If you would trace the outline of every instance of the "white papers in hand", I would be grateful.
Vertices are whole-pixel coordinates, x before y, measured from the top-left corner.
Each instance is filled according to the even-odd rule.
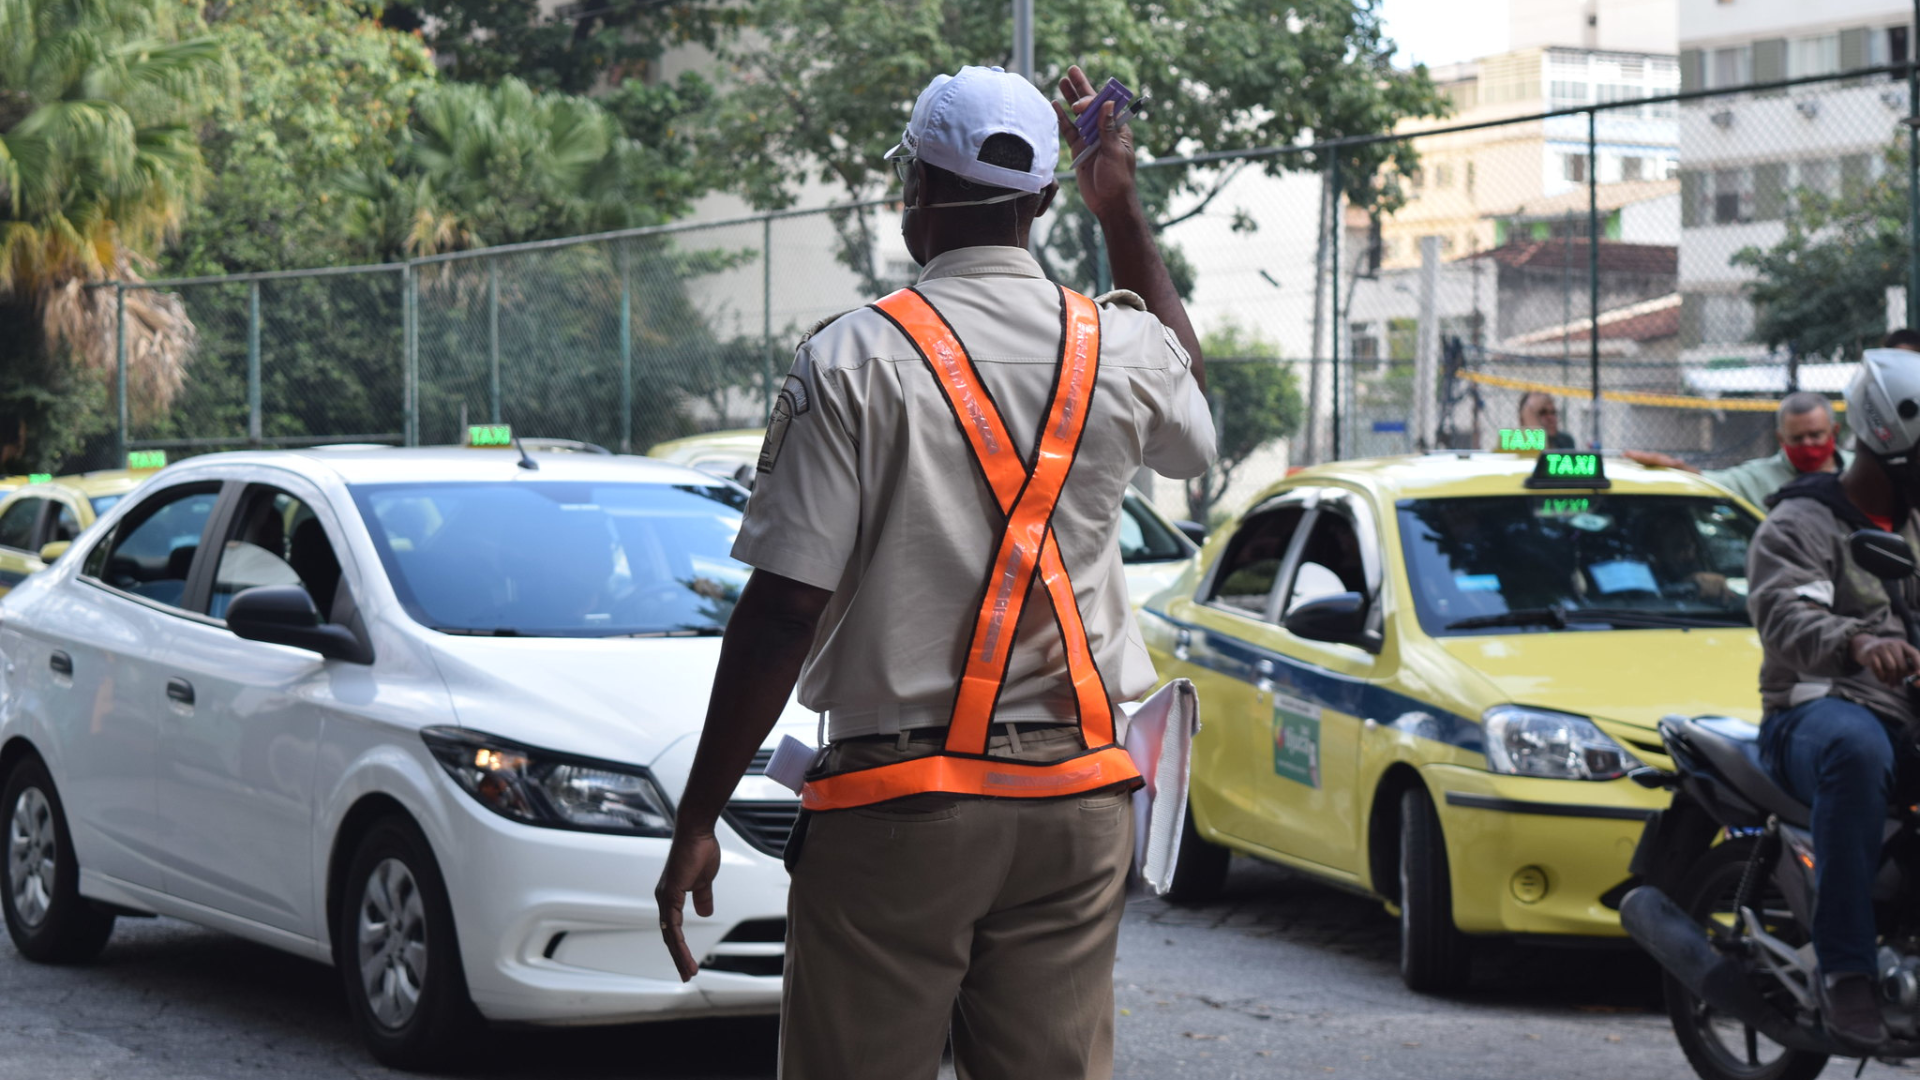
[[[1192,738],[1199,729],[1197,694],[1190,680],[1175,679],[1145,701],[1120,706],[1130,716],[1124,745],[1146,784],[1132,795],[1136,824],[1134,866],[1138,880],[1155,895],[1163,895],[1170,888],[1185,820]]]

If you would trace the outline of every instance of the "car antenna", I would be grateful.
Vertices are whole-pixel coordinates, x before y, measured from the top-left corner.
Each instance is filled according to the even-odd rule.
[[[525,449],[520,436],[516,433],[513,444],[520,455],[520,459],[517,463],[520,468],[537,471],[540,467],[537,461],[531,458]]]

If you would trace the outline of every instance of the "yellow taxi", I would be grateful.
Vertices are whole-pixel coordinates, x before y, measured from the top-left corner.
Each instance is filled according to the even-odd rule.
[[[1616,905],[1633,884],[1627,867],[1644,822],[1668,797],[1629,778],[1642,766],[1671,767],[1654,727],[1663,713],[1726,714],[1758,723],[1759,642],[1745,611],[1745,551],[1759,520],[1752,507],[1694,476],[1589,453],[1538,453],[1459,452],[1338,462],[1305,470],[1269,489],[1209,542],[1195,566],[1140,611],[1146,640],[1162,678],[1188,677],[1198,686],[1203,727],[1194,740],[1189,823],[1176,866],[1174,898],[1203,899],[1223,883],[1230,851],[1270,860],[1380,898],[1400,921],[1402,978],[1415,990],[1442,991],[1465,984],[1475,936],[1621,937]]]
[[[132,463],[141,467],[55,477],[37,473],[0,499],[0,596],[5,594],[26,577],[44,568],[101,514],[164,465],[165,457],[137,451]]]

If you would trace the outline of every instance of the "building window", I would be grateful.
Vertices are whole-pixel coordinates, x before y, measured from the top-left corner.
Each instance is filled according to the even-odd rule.
[[[1586,104],[1589,97],[1589,85],[1583,81],[1555,80],[1550,83],[1550,104],[1552,109],[1562,109]]]
[[[1838,164],[1832,160],[1811,160],[1798,163],[1798,187],[1814,194],[1831,197],[1838,194]]]
[[[1790,78],[1810,77],[1837,73],[1840,69],[1840,39],[1837,33],[1794,39],[1790,44],[1788,72]]]
[[[1712,54],[1711,76],[1712,88],[1717,89],[1743,86],[1750,82],[1750,49],[1746,45],[1714,50]]]
[[[1377,360],[1380,356],[1380,339],[1372,333],[1372,324],[1365,322],[1353,322],[1350,326],[1350,347],[1353,361]]]
[[[1452,184],[1452,172],[1451,165],[1447,163],[1436,163],[1433,168],[1433,183],[1435,188],[1440,189],[1450,188]]]
[[[1626,156],[1621,159],[1621,181],[1638,181],[1644,179],[1644,165],[1645,159],[1637,156]]]
[[[1562,174],[1564,180],[1576,183],[1583,183],[1587,181],[1587,173],[1588,159],[1585,154],[1573,153],[1561,154],[1562,160]]]
[[[1728,224],[1752,221],[1753,178],[1751,169],[1727,169],[1712,171],[1711,220],[1714,224]]]

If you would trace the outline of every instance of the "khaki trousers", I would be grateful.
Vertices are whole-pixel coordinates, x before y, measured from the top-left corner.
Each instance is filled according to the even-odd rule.
[[[780,1077],[784,1080],[933,1080],[950,1031],[960,1080],[1105,1080],[1112,1075],[1113,963],[1134,839],[1129,793],[1110,790],[1055,799],[993,799],[922,795],[873,807],[814,814],[792,875],[781,1030]],[[922,756],[940,744],[916,741],[904,752],[889,738],[838,743],[823,768],[834,771]],[[988,753],[1037,760],[1062,758],[1079,744],[1073,729],[1023,733],[1016,753],[1004,735],[993,738]]]

